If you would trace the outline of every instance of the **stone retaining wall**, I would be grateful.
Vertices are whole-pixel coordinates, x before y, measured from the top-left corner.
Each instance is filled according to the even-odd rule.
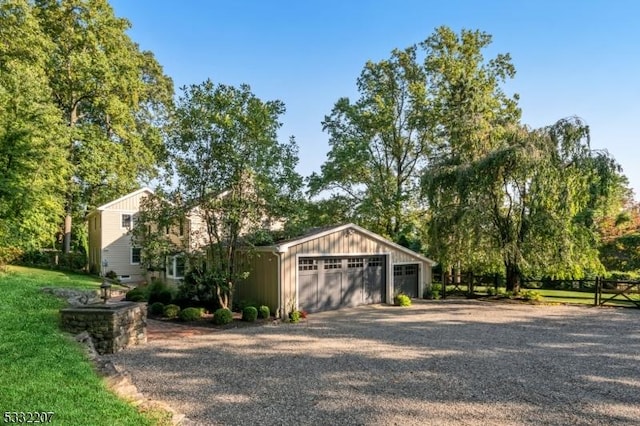
[[[87,331],[91,337],[96,351],[100,354],[115,353],[129,346],[146,343],[146,329],[147,307],[145,303],[125,302],[88,305],[80,307],[73,307],[60,310],[61,318],[61,329],[74,334],[78,334]]]

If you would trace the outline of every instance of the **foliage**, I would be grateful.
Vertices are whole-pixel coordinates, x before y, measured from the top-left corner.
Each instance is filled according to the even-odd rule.
[[[439,126],[437,147],[430,155],[430,166],[422,180],[423,192],[430,207],[429,234],[435,254],[447,269],[463,261],[464,267],[487,272],[505,268],[508,289],[518,292],[521,275],[582,276],[603,271],[596,252],[597,242],[594,217],[602,214],[621,181],[618,164],[605,152],[592,151],[589,146],[589,129],[579,118],[568,118],[542,129],[532,130],[519,124],[520,112],[516,104],[517,96],[508,99],[499,86],[516,73],[508,55],[500,55],[486,62],[481,52],[491,43],[491,37],[485,33],[464,31],[459,36],[446,29],[440,29],[422,45],[427,51],[425,65],[430,81],[429,89],[440,102],[434,120]]]
[[[148,298],[148,297],[145,291],[140,288],[134,288],[126,293],[125,298],[125,300],[135,302],[146,302]]]
[[[543,295],[540,292],[531,290],[527,290],[525,291],[524,291],[520,294],[522,298],[523,299],[527,301],[540,302],[544,299]]]
[[[302,181],[295,171],[297,160],[297,147],[293,138],[287,143],[277,142],[278,116],[284,113],[284,105],[279,101],[262,101],[251,92],[249,86],[243,84],[239,88],[214,83],[208,80],[201,84],[185,87],[177,105],[168,144],[170,159],[177,189],[165,197],[173,208],[166,217],[175,221],[188,218],[194,226],[189,230],[190,254],[194,258],[192,276],[198,287],[207,288],[223,308],[231,306],[236,283],[246,277],[246,271],[237,266],[237,249],[245,243],[239,238],[244,233],[250,233],[284,217],[294,208]]]
[[[164,307],[163,315],[168,318],[170,319],[177,318],[179,315],[181,311],[180,306],[173,304],[169,304]]]
[[[114,280],[118,279],[118,276],[116,272],[112,270],[109,270],[105,275],[105,277],[109,279]]]
[[[83,348],[58,329],[58,310],[64,307],[64,301],[42,292],[41,287],[86,288],[98,290],[100,281],[88,275],[10,266],[9,273],[0,275],[0,292],[2,296],[2,307],[0,313],[0,368],[4,380],[0,394],[0,406],[28,410],[55,411],[52,424],[89,424],[148,425],[155,424],[136,412],[134,407],[118,398],[104,386],[104,379],[96,374],[94,366],[88,359]]]
[[[202,310],[198,308],[194,307],[189,307],[179,312],[179,318],[183,321],[195,321],[201,318],[202,316]]]
[[[640,269],[640,231],[619,236],[603,243],[600,249],[600,259],[607,270],[614,271],[631,271]]]
[[[353,103],[347,98],[340,98],[323,122],[323,129],[329,133],[330,150],[327,161],[322,165],[321,173],[312,175],[309,180],[310,194],[317,195],[326,191],[335,193],[328,203],[341,201],[345,207],[343,211],[352,212],[358,222],[372,230],[397,240],[406,226],[408,210],[419,210],[421,206],[416,196],[420,170],[425,164],[425,156],[432,142],[430,126],[426,121],[424,112],[428,104],[425,72],[417,60],[417,46],[412,46],[404,50],[394,50],[389,59],[378,62],[367,62],[357,82],[360,98]]]
[[[300,321],[301,316],[301,312],[298,310],[294,310],[289,313],[289,321],[292,323],[296,323]]]
[[[402,293],[398,294],[394,297],[394,304],[398,306],[406,307],[411,306],[412,302],[410,297]]]
[[[146,290],[148,297],[148,301],[152,304],[156,302],[161,302],[166,305],[172,302],[173,297],[173,293],[167,284],[161,280],[155,279],[147,286]]]
[[[149,307],[149,313],[153,315],[159,316],[164,314],[164,312],[165,304],[161,302],[153,302]]]
[[[54,47],[43,32],[29,3],[21,0],[7,0],[0,4],[0,89],[0,223],[0,246],[17,250],[31,250],[46,246],[52,246],[63,213],[64,193],[62,189],[69,176],[65,137],[67,130],[54,104],[46,73],[47,55]]]
[[[69,133],[64,139],[72,177],[64,184],[66,222],[65,229],[65,252],[70,250],[70,219],[81,220],[87,206],[91,208],[128,192],[137,187],[139,179],[155,177],[157,163],[164,155],[159,125],[172,101],[172,84],[150,52],[141,51],[126,33],[131,25],[126,19],[117,18],[106,0],[85,1],[81,0],[35,0],[33,12],[46,39],[52,46],[47,52],[44,69],[60,117],[68,127]]]
[[[220,308],[214,312],[214,315],[213,320],[215,324],[220,325],[225,325],[231,323],[233,320],[233,315],[231,311],[227,308]]]
[[[265,305],[261,305],[258,309],[258,314],[259,318],[266,319],[270,318],[270,311],[269,307]]]
[[[249,322],[253,322],[257,319],[258,315],[258,309],[252,306],[246,306],[242,311],[242,320],[245,321]]]

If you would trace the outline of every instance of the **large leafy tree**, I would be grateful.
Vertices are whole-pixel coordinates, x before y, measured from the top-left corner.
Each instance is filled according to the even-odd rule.
[[[86,209],[107,201],[135,188],[140,180],[146,180],[155,175],[158,162],[163,158],[163,145],[159,128],[167,106],[172,102],[172,84],[150,52],[142,52],[126,33],[130,26],[129,22],[115,16],[107,0],[35,0],[33,10],[43,34],[51,43],[47,52],[45,68],[53,99],[69,129],[66,145],[67,157],[73,169],[64,187],[65,199],[64,250],[71,250],[71,221],[81,219]]]
[[[460,165],[443,163],[433,167],[425,176],[425,187],[431,199],[446,191],[457,199],[459,208],[465,210],[456,217],[464,219],[457,226],[466,226],[465,231],[471,241],[483,241],[482,249],[502,261],[509,290],[518,292],[522,275],[542,275],[562,277],[580,277],[589,272],[601,272],[602,267],[598,259],[598,244],[593,214],[605,205],[617,181],[618,166],[606,152],[591,151],[589,144],[589,129],[582,121],[571,117],[543,129],[533,130],[516,126],[507,130],[496,142],[492,150],[477,158]]]
[[[517,106],[518,95],[509,98],[500,87],[516,74],[508,54],[499,54],[488,60],[484,54],[493,39],[489,34],[479,31],[463,30],[458,34],[446,27],[440,27],[421,44],[425,54],[424,67],[428,81],[427,85],[432,101],[429,113],[435,126],[433,148],[429,156],[430,169],[436,170],[463,167],[470,162],[476,161],[497,147],[508,129],[519,121],[520,111]],[[500,259],[485,248],[491,245],[486,233],[481,228],[487,226],[472,215],[475,193],[462,187],[459,191],[452,191],[450,187],[431,184],[425,187],[429,206],[429,228],[430,251],[446,269],[461,263],[467,268],[493,270],[500,266]],[[469,232],[474,228],[479,232]]]
[[[201,249],[203,262],[191,261],[192,278],[201,285],[206,285],[212,289],[223,307],[230,306],[236,282],[246,274],[237,263],[237,251],[248,243],[243,237],[284,219],[295,207],[295,201],[299,196],[302,179],[295,171],[297,160],[297,147],[293,138],[284,144],[278,141],[277,132],[281,125],[278,118],[286,109],[281,101],[263,101],[252,93],[249,86],[232,87],[207,80],[201,84],[185,87],[176,107],[172,135],[168,144],[175,175],[176,190],[173,197],[175,206],[181,206],[181,216],[192,223],[189,238],[193,249]]]
[[[65,127],[52,100],[45,73],[46,54],[53,47],[43,35],[28,3],[21,0],[12,0],[0,3],[0,247],[28,250],[52,243],[61,218],[63,199],[62,187],[68,174],[68,166],[62,142],[65,136]]]
[[[424,112],[428,105],[424,71],[417,61],[417,47],[413,46],[403,50],[394,50],[390,58],[376,63],[367,62],[356,84],[361,97],[354,102],[344,97],[337,101],[330,115],[326,116],[323,122],[324,130],[328,132],[331,149],[320,173],[311,176],[309,182],[311,195],[332,193],[352,211],[359,222],[373,230],[397,240],[410,224],[407,218],[411,212],[407,207],[420,208],[417,196],[418,178],[431,142],[431,127]]]

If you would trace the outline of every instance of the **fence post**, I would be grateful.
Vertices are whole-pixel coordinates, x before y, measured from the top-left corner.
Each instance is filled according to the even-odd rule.
[[[495,295],[497,295],[498,294],[499,282],[498,274],[496,272],[494,275],[494,281]]]
[[[448,271],[444,271],[442,275],[442,299],[446,299],[446,292],[447,294],[446,287],[448,282],[449,276]]]
[[[600,291],[600,278],[597,276],[595,280],[594,297],[594,306],[598,306],[599,305]]]
[[[468,296],[472,296],[474,292],[473,273],[474,272],[469,272],[467,277],[468,281]]]

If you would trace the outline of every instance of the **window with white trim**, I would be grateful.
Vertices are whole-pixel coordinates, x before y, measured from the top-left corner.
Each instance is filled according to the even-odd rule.
[[[171,256],[167,258],[167,263],[166,270],[167,278],[178,279],[184,278],[185,268],[186,264],[185,261],[185,257],[182,255],[177,255],[175,256]]]
[[[131,252],[130,261],[131,265],[139,265],[141,262],[141,251],[142,249],[138,247],[133,247],[131,248]]]
[[[121,227],[124,228],[130,229],[132,225],[132,215],[130,214],[122,214],[121,217]]]

